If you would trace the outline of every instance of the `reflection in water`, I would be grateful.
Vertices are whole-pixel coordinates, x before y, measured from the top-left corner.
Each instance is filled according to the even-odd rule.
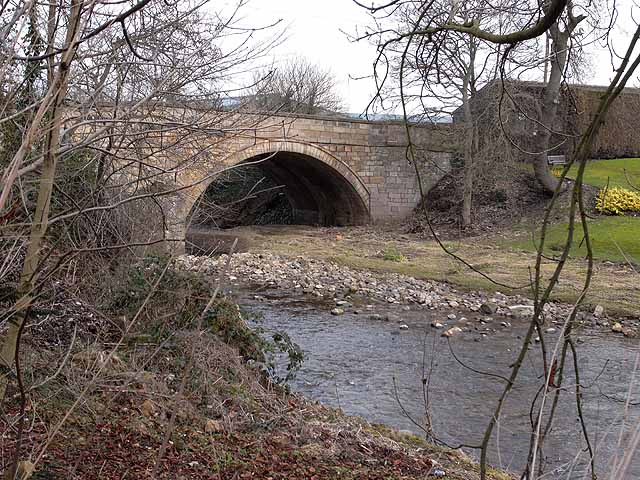
[[[420,434],[420,430],[403,413],[394,393],[394,378],[398,396],[404,408],[420,424],[424,411],[422,371],[432,369],[430,395],[433,425],[437,435],[449,444],[479,444],[503,386],[499,379],[474,373],[460,363],[470,366],[476,370],[508,375],[526,328],[524,323],[515,323],[511,328],[500,328],[500,319],[495,319],[496,330],[484,337],[475,332],[466,332],[451,339],[451,345],[460,362],[453,358],[446,339],[439,336],[441,331],[429,327],[432,320],[442,321],[446,314],[421,310],[405,312],[396,307],[380,305],[361,314],[329,315],[332,303],[316,304],[286,299],[281,292],[265,301],[242,300],[243,306],[262,315],[254,322],[267,329],[284,330],[304,349],[306,357],[303,367],[291,384],[292,389],[328,405],[342,408],[345,412]],[[581,365],[584,411],[593,441],[597,447],[596,456],[600,471],[607,471],[614,454],[621,453],[617,439],[624,423],[626,433],[636,427],[640,419],[639,405],[632,405],[625,420],[623,400],[627,398],[636,355],[640,352],[638,341],[608,334],[581,333],[578,348]],[[494,437],[490,459],[493,464],[509,470],[520,471],[525,463],[529,443],[530,401],[543,380],[539,376],[542,371],[538,345],[532,345],[519,379],[508,399]],[[586,454],[576,410],[573,372],[565,376],[564,385],[570,388],[562,395],[555,424],[545,445],[546,478],[584,478]],[[369,313],[389,313],[391,309],[410,329],[400,330],[396,321],[370,320]],[[640,478],[640,454],[636,453],[626,478]],[[640,378],[632,389],[632,397],[636,403],[640,396]],[[474,313],[466,311],[467,318],[473,318]],[[556,340],[556,333],[547,336]]]

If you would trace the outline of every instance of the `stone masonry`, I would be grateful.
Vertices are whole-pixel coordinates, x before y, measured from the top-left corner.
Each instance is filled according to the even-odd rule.
[[[366,221],[375,223],[399,221],[411,213],[421,198],[415,168],[407,159],[407,135],[405,125],[400,122],[374,122],[358,120],[283,115],[260,118],[256,115],[236,114],[236,120],[241,115],[251,121],[242,120],[252,128],[237,129],[243,133],[216,138],[215,154],[209,153],[205,160],[185,169],[173,179],[177,184],[187,187],[171,200],[167,235],[173,238],[184,238],[186,221],[194,205],[218,172],[222,169],[277,153],[281,154],[290,153],[301,163],[308,158],[326,165],[352,188],[354,198],[359,198],[367,213]],[[456,150],[456,130],[452,124],[412,126],[410,130],[425,193],[451,169],[451,160]],[[357,223],[364,223],[361,218]]]

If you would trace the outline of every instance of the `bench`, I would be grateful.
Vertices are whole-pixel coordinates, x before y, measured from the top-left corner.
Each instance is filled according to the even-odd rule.
[[[564,155],[548,155],[547,157],[547,161],[549,165],[553,166],[562,165],[566,165],[566,156]]]

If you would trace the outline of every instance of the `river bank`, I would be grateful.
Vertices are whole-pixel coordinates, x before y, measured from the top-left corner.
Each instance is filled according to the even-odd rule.
[[[39,298],[30,312],[30,322],[21,341],[20,373],[28,394],[14,382],[9,386],[0,422],[2,452],[0,468],[4,469],[15,458],[19,458],[19,478],[58,480],[72,478],[117,480],[128,478],[179,480],[235,480],[240,479],[319,480],[323,479],[422,480],[433,477],[457,480],[478,480],[480,466],[460,451],[432,446],[415,435],[345,414],[340,408],[322,405],[275,382],[264,368],[265,354],[278,345],[260,339],[248,326],[237,304],[223,297],[208,305],[214,287],[202,277],[165,268],[164,259],[152,257],[118,271],[103,271],[101,286],[112,286],[99,303],[73,294],[74,289],[62,281],[55,281],[56,295]],[[490,469],[489,480],[509,480],[513,477]]]
[[[467,261],[487,278],[474,272],[447,253],[433,240],[416,234],[398,233],[398,226],[334,227],[281,226],[252,226],[220,231],[199,231],[197,239],[202,252],[224,252],[234,238],[238,238],[241,250],[257,254],[275,254],[290,258],[301,257],[329,262],[352,269],[370,271],[376,274],[399,274],[431,282],[443,282],[461,291],[500,292],[507,295],[531,298],[530,280],[535,264],[535,255],[530,252],[510,246],[516,238],[529,238],[526,230],[457,238],[444,238],[444,244],[449,250]],[[590,288],[584,302],[591,311],[600,304],[611,317],[640,319],[640,278],[637,267],[625,263],[595,262]],[[582,289],[588,265],[584,258],[570,257],[551,297],[554,301],[570,304],[576,301]],[[548,279],[558,262],[552,257],[545,257],[541,266],[543,278]]]
[[[479,330],[477,323],[484,325],[497,321],[502,327],[509,326],[510,318],[527,318],[533,315],[533,301],[521,295],[506,295],[500,292],[462,291],[447,283],[417,279],[411,276],[392,272],[379,272],[363,269],[356,269],[326,260],[301,256],[287,256],[271,253],[244,253],[233,254],[227,270],[227,254],[216,257],[184,255],[177,258],[174,263],[178,269],[218,278],[223,273],[223,284],[234,286],[260,286],[294,292],[316,298],[330,298],[336,303],[330,309],[335,314],[340,315],[346,311],[377,316],[374,305],[367,305],[367,301],[376,301],[416,309],[442,312],[441,317],[433,322],[436,327],[458,327],[463,331],[471,329]],[[603,306],[597,305],[590,309],[584,309],[577,314],[578,325],[601,329],[632,338],[637,337],[640,324],[638,319],[607,315]],[[562,324],[571,309],[571,305],[556,301],[545,305],[545,317],[549,328]],[[459,310],[468,311],[467,315],[460,315]],[[482,331],[490,330],[486,326]]]

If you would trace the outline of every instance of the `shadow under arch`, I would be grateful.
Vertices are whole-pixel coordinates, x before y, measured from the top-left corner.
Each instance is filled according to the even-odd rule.
[[[265,177],[282,186],[292,208],[293,223],[298,224],[333,226],[362,225],[370,222],[370,192],[355,172],[345,163],[320,147],[308,143],[288,141],[266,141],[233,153],[223,159],[222,163],[225,168],[233,167],[242,168],[243,164],[259,168]],[[190,193],[191,199],[186,207],[189,214],[200,197],[216,178],[212,178],[197,185]]]

